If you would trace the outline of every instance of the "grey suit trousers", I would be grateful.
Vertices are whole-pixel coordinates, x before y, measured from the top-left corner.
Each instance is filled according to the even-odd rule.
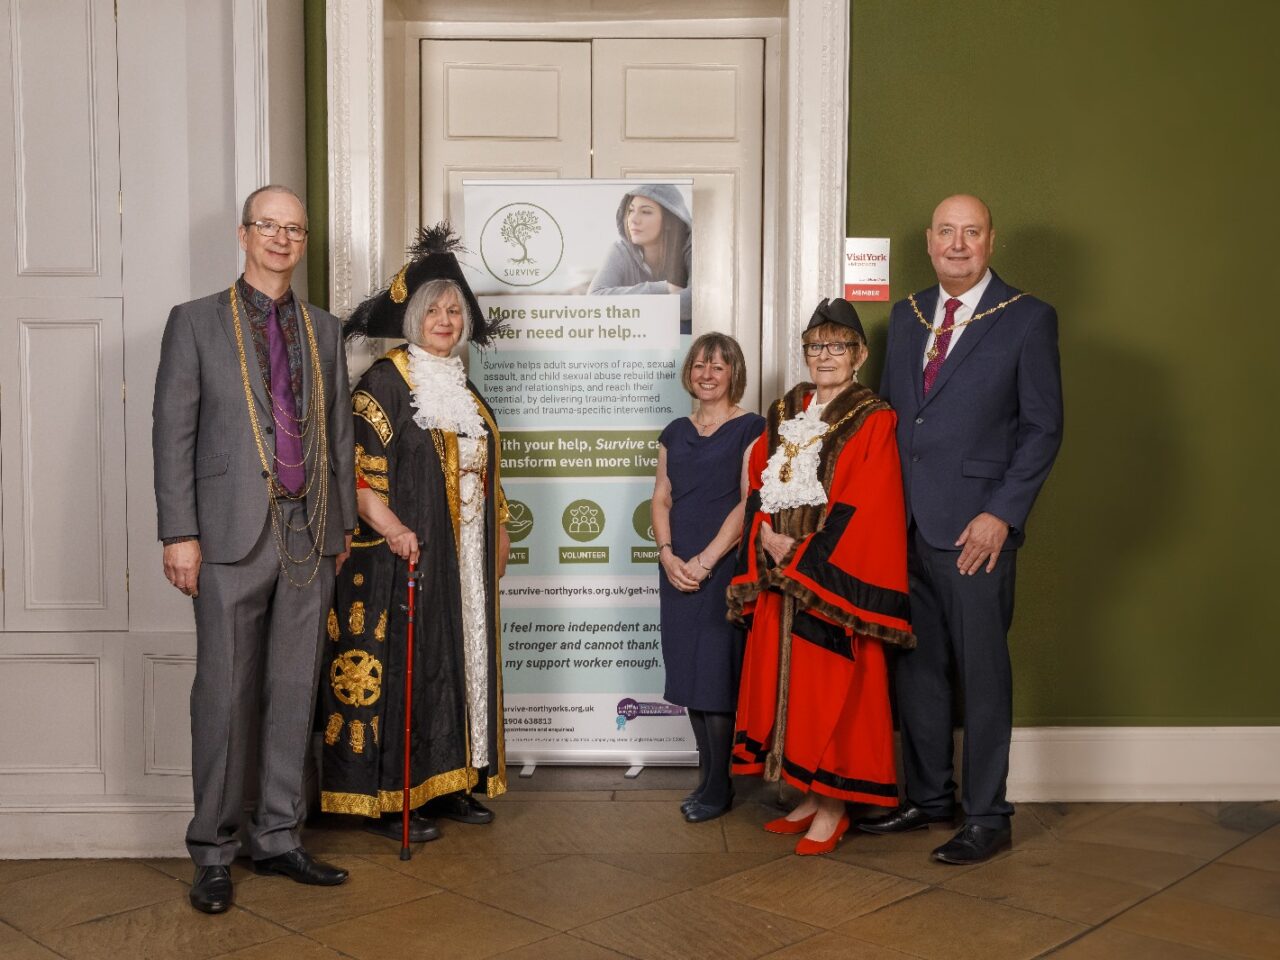
[[[191,694],[192,752],[195,810],[186,835],[187,848],[195,865],[229,865],[237,854],[246,765],[257,733],[258,798],[247,832],[248,851],[255,860],[275,856],[300,846],[300,826],[304,816],[304,768],[318,679],[322,635],[333,592],[334,558],[322,556],[314,580],[302,589],[293,585],[282,569],[270,518],[249,555],[234,563],[203,563],[194,602],[198,638],[196,675]],[[311,547],[303,503],[284,501],[281,529],[293,557],[306,556]],[[308,563],[291,566],[292,579],[303,583],[310,575],[314,558]]]

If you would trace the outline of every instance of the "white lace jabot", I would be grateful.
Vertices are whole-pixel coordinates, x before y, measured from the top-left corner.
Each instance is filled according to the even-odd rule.
[[[830,426],[820,419],[826,404],[818,404],[815,399],[807,409],[779,425],[780,443],[770,458],[762,475],[761,510],[772,514],[784,509],[808,505],[821,505],[827,503],[827,495],[818,475],[820,456],[824,441],[819,439]],[[787,443],[800,448],[791,459],[787,457]],[[788,481],[782,481],[783,466],[790,462]]]
[[[466,378],[461,359],[457,357],[437,357],[411,343],[408,347],[409,371],[413,385],[411,402],[415,410],[413,421],[424,430],[439,429],[473,437],[483,437],[486,431],[476,403],[466,384]]]

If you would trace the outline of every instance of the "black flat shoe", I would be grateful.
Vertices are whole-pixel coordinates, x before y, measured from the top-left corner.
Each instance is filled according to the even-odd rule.
[[[228,867],[219,865],[196,867],[192,888],[189,893],[190,902],[195,909],[208,914],[218,914],[226,912],[233,902],[233,887]]]
[[[731,792],[723,806],[714,806],[697,801],[690,805],[685,812],[685,821],[692,823],[706,822],[722,816],[730,811],[734,798]]]
[[[310,885],[333,886],[342,884],[348,878],[348,872],[344,869],[336,867],[313,858],[300,846],[283,854],[274,857],[253,861],[255,873],[262,875],[280,875],[288,877],[296,882]]]
[[[857,821],[855,825],[862,831],[875,834],[895,834],[927,828],[931,823],[954,823],[954,815],[932,815],[910,802],[904,802],[890,813],[882,817],[864,818]]]
[[[493,812],[484,806],[470,793],[454,793],[433,799],[428,805],[432,814],[466,824],[487,824],[495,818]]]
[[[402,814],[385,814],[378,818],[368,820],[364,827],[366,831],[395,841],[399,844],[403,842]],[[413,811],[410,816],[409,825],[409,839],[411,843],[429,842],[440,838],[441,832],[433,819],[419,815],[417,811]]]
[[[982,862],[990,858],[1000,851],[1011,846],[1011,828],[992,828],[974,824],[966,824],[952,839],[932,852],[932,857],[935,861],[957,865],[967,865]]]
[[[701,798],[701,791],[695,790],[681,800],[680,806],[681,814],[687,813],[690,807],[700,802]]]

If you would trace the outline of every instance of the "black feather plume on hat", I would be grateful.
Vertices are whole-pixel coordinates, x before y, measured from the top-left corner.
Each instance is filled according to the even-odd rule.
[[[407,250],[408,260],[386,286],[355,307],[343,325],[343,336],[348,339],[367,337],[402,338],[404,313],[408,302],[423,283],[438,279],[447,279],[457,284],[462,292],[470,319],[469,341],[480,347],[487,346],[501,325],[487,321],[463,273],[456,254],[468,252],[448,222],[442,221],[433,226],[420,228],[417,237]]]

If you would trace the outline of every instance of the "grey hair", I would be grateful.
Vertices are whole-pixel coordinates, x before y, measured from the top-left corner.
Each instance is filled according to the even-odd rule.
[[[290,188],[279,184],[268,184],[253,191],[245,199],[242,209],[241,225],[246,226],[252,225],[253,205],[257,197],[266,193],[282,193],[293,197],[303,209],[305,221],[306,215],[306,205],[300,196]],[[304,222],[303,227],[308,225]]]
[[[406,341],[421,347],[422,322],[428,308],[449,291],[453,291],[461,308],[463,317],[463,325],[459,341],[453,351],[458,352],[468,342],[472,319],[468,304],[459,284],[450,279],[440,278],[423,283],[413,294],[406,305],[402,323],[402,335]]]

